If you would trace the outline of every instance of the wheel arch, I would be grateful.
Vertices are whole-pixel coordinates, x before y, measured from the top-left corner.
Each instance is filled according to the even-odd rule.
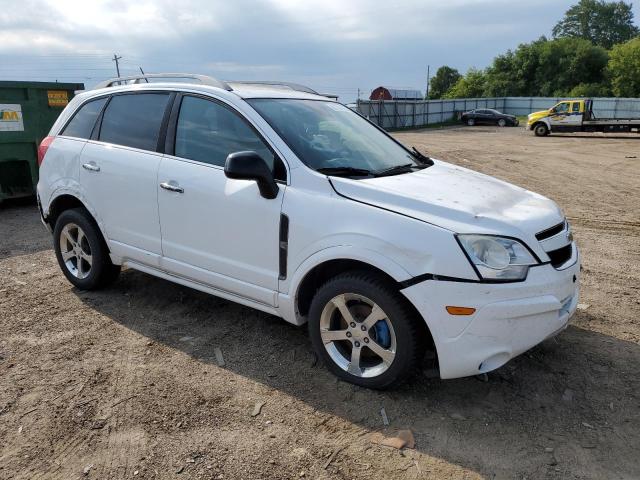
[[[65,191],[62,191],[53,197],[49,203],[45,220],[52,230],[54,229],[57,220],[64,211],[74,208],[83,208],[88,214],[98,227],[99,231],[109,250],[106,236],[102,225],[95,213],[79,196],[73,193]]]
[[[307,317],[312,300],[317,291],[326,281],[335,276],[350,271],[366,271],[384,278],[399,293],[402,288],[400,283],[405,277],[399,276],[397,271],[392,273],[382,266],[365,260],[345,257],[326,259],[317,263],[305,271],[298,282],[296,282],[293,299],[297,325],[306,323]],[[408,298],[401,294],[400,295],[408,306],[421,321],[420,325],[426,341],[425,346],[438,357],[433,336],[426,320]]]
[[[88,210],[82,201],[77,196],[67,193],[61,193],[50,201],[45,221],[54,229],[57,220],[64,211],[74,208],[84,208]]]
[[[551,132],[551,127],[550,123],[546,117],[539,119],[534,122],[531,128],[531,130],[535,130],[535,128],[540,124],[544,124],[547,129],[548,132]]]

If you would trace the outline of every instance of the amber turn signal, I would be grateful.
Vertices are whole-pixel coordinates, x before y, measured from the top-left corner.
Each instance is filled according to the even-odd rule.
[[[449,314],[454,315],[472,315],[477,310],[474,308],[469,307],[451,306],[446,306],[446,309]]]

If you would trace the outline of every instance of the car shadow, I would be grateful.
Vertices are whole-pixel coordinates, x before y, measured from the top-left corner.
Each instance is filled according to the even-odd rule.
[[[640,475],[636,449],[640,442],[640,418],[638,414],[639,379],[635,372],[640,362],[640,345],[573,326],[485,377],[443,381],[422,375],[392,390],[375,392],[339,381],[317,362],[304,327],[295,327],[273,316],[131,270],[126,270],[114,286],[104,291],[76,293],[83,302],[121,325],[146,337],[151,341],[186,353],[199,362],[216,364],[215,347],[222,349],[227,370],[295,397],[317,410],[340,417],[370,431],[381,429],[380,407],[385,408],[392,427],[411,428],[415,434],[417,450],[493,477],[503,478],[516,470],[527,476],[560,478],[594,476],[610,477],[614,471],[633,476]],[[573,471],[563,470],[562,456],[569,456],[586,470]],[[587,326],[593,318],[581,311],[575,321]]]

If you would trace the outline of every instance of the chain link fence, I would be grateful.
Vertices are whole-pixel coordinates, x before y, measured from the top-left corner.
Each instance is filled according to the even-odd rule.
[[[408,128],[416,128],[436,124],[445,123],[457,120],[462,112],[474,109],[485,108],[495,109],[508,114],[523,116],[535,111],[548,109],[560,101],[571,99],[560,97],[500,97],[496,98],[473,98],[449,100],[409,101],[404,100],[394,101],[378,101],[362,100],[357,103],[358,112],[383,128],[390,130]],[[640,98],[594,98],[594,113],[597,118],[640,118]]]

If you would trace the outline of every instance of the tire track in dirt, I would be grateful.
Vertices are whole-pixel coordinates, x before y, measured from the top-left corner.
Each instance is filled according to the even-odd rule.
[[[640,221],[630,221],[607,219],[591,219],[583,217],[572,217],[568,216],[567,219],[570,223],[570,224],[597,230],[616,230],[629,231],[635,233],[640,234]]]
[[[101,465],[99,478],[123,478],[134,474],[130,467],[131,452],[139,452],[143,441],[143,433],[130,431],[127,426],[130,422],[126,421],[135,414],[130,397],[134,396],[133,391],[140,378],[140,369],[131,367],[135,362],[136,337],[132,335],[123,335],[122,339],[127,343],[121,344],[117,355],[119,360],[113,368],[118,372],[114,377],[107,397],[110,402],[101,413],[103,418],[109,418],[109,432],[107,442],[106,455]],[[140,321],[137,316],[131,326],[133,330]]]

